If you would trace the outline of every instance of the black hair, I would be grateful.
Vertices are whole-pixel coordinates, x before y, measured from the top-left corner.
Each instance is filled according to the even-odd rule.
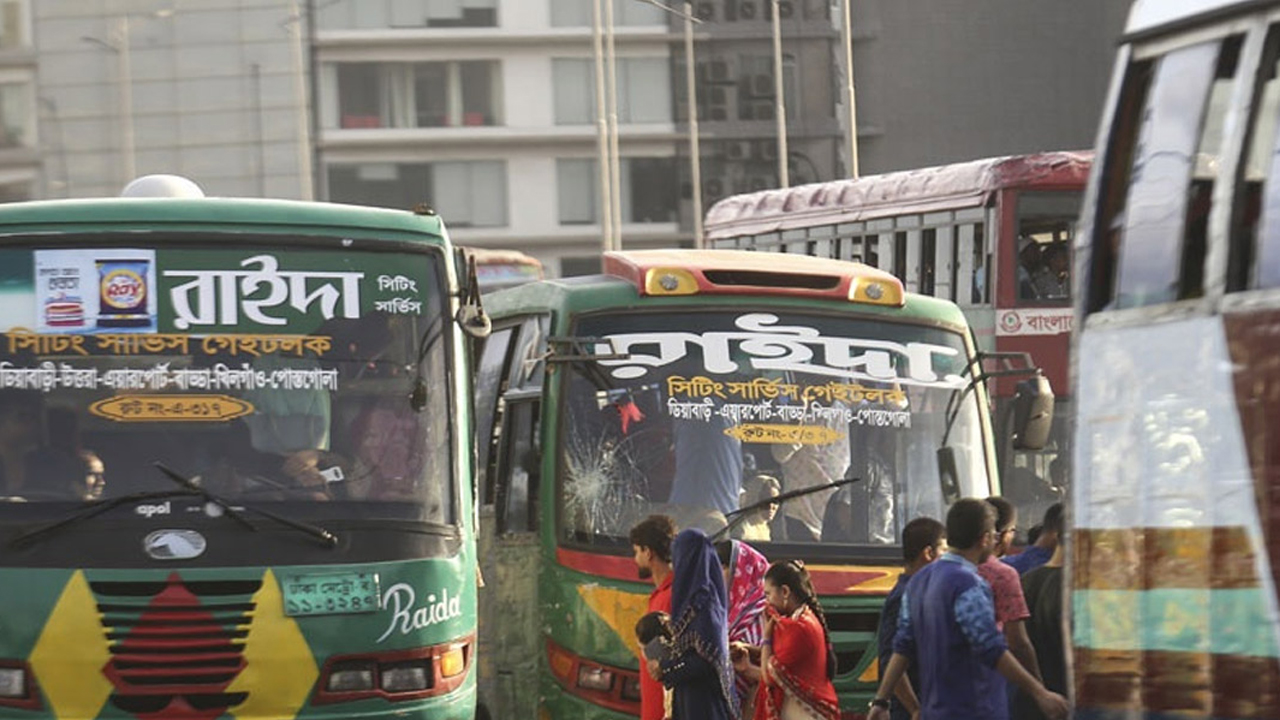
[[[1045,511],[1042,522],[1044,531],[1055,532],[1061,534],[1064,525],[1063,510],[1063,504],[1059,502],[1053,504]]]
[[[925,549],[937,546],[946,533],[946,529],[941,522],[929,517],[918,517],[907,523],[902,532],[903,554],[905,562],[911,562],[917,559]]]
[[[638,641],[643,644],[647,644],[656,638],[670,639],[671,633],[669,622],[669,616],[666,612],[655,611],[643,615],[636,624],[635,631]]]
[[[808,572],[800,562],[792,560],[772,563],[763,577],[777,587],[787,587],[799,602],[809,607],[821,624],[826,646],[826,675],[829,680],[835,677],[837,660],[830,636],[827,620],[818,599]]]
[[[667,515],[651,515],[631,528],[629,535],[630,543],[638,547],[648,549],[661,560],[667,563],[671,563],[671,545],[676,533],[676,527],[674,521]]]
[[[989,502],[972,498],[962,498],[952,505],[947,513],[946,526],[948,542],[951,547],[961,550],[968,550],[978,546],[986,530],[988,521],[994,525],[997,510]]]
[[[990,496],[985,501],[996,511],[995,529],[998,534],[1007,530],[1010,526],[1014,524],[1016,517],[1016,509],[1009,501],[1002,497],[998,496]]]

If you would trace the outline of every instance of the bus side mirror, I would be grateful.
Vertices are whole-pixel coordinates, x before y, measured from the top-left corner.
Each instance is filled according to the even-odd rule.
[[[1052,425],[1055,398],[1048,379],[1042,375],[1037,375],[1029,379],[1019,382],[1017,386],[1013,406],[1013,430],[1012,445],[1015,450],[1042,450],[1047,443]]]
[[[961,494],[955,450],[949,446],[945,446],[938,449],[937,454],[939,478],[944,504],[949,506],[961,498]]]

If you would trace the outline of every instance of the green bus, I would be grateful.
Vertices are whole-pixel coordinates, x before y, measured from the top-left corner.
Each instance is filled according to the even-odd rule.
[[[606,252],[602,275],[536,282],[486,296],[493,331],[477,355],[476,398],[481,571],[486,583],[480,594],[480,718],[621,718],[639,714],[638,649],[633,630],[653,587],[639,580],[628,538],[629,527],[653,512],[671,515],[681,527],[696,526],[746,540],[772,559],[804,559],[823,601],[838,656],[837,689],[849,717],[863,713],[877,681],[875,641],[880,605],[901,571],[901,527],[919,514],[943,518],[948,502],[961,495],[983,497],[999,490],[986,380],[974,338],[962,312],[950,301],[907,293],[894,275],[859,263],[733,250]],[[848,478],[859,479],[843,489],[824,489],[734,523],[738,510],[775,493],[817,487]]]
[[[432,214],[291,201],[204,198],[187,181],[159,179],[128,197],[0,205],[0,715],[10,720],[472,718],[475,706],[476,570],[467,335],[484,332],[442,221]]]

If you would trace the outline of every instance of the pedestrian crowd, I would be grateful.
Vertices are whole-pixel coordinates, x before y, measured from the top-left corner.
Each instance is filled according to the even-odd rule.
[[[1011,556],[1017,518],[1014,507],[1001,497],[957,500],[942,521],[925,517],[912,519],[901,532],[905,568],[884,604],[878,631],[880,683],[867,720],[1062,720],[1067,714],[1062,606],[1062,505],[1050,506],[1030,546]],[[635,627],[644,666],[641,673],[641,720],[838,720],[843,714],[833,685],[837,661],[826,618],[808,571],[801,560],[770,561],[748,543],[734,539],[717,542],[697,528],[678,531],[672,518],[654,514],[635,525],[629,534],[639,575],[654,582],[647,613]]]

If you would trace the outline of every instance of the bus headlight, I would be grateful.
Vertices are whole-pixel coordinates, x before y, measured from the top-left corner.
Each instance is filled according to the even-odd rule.
[[[27,692],[27,685],[26,672],[24,668],[7,668],[0,668],[0,697],[15,698],[25,697]]]
[[[383,690],[394,693],[424,690],[429,686],[429,678],[428,669],[425,663],[413,663],[381,666],[381,685]]]
[[[363,664],[335,668],[330,674],[326,687],[327,691],[333,693],[342,693],[368,691],[373,690],[374,667],[370,664]]]

